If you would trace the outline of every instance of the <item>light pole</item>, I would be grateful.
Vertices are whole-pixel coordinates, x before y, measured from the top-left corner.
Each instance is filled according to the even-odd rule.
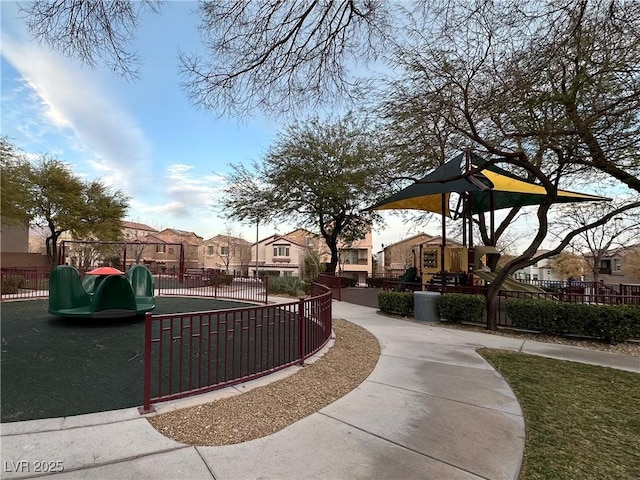
[[[255,273],[255,277],[258,278],[258,274],[259,256],[259,219],[260,218],[256,217],[256,254]]]

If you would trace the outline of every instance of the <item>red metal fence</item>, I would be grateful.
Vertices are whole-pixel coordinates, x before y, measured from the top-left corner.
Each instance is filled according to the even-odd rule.
[[[151,404],[180,398],[210,391],[263,376],[297,363],[301,364],[325,345],[331,334],[331,291],[322,285],[312,284],[311,298],[280,304],[215,311],[161,315],[147,314],[145,332],[144,400],[142,412],[151,412]]]
[[[10,300],[48,297],[50,271],[39,269],[9,268],[0,269],[1,300]]]
[[[334,298],[339,301],[341,301],[341,281],[339,276],[332,275],[328,274],[320,273],[317,278],[317,282],[322,285],[332,290],[333,299]]]
[[[199,296],[221,298],[225,298],[263,303],[267,304],[268,290],[268,277],[250,277],[236,276],[219,273],[196,273],[198,274],[176,275],[159,274],[155,276],[156,288],[159,295]]]
[[[216,273],[194,275],[160,274],[154,276],[156,287],[156,295],[202,296],[220,298],[224,298],[262,303],[267,303],[268,291],[268,277],[242,277]],[[4,268],[0,269],[1,301],[7,300],[45,298],[49,296],[49,282],[50,274],[49,270]]]

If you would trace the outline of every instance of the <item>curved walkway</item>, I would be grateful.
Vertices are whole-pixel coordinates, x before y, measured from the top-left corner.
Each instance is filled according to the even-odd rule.
[[[525,350],[542,349],[541,354],[640,371],[640,362],[636,357],[584,351],[570,347],[551,346],[479,333],[452,330],[378,316],[375,309],[334,301],[334,318],[344,318],[367,328],[379,339],[382,349],[380,360],[369,378],[352,392],[316,413],[271,436],[237,445],[217,447],[192,447],[165,438],[133,409],[63,418],[2,424],[2,478],[22,478],[37,477],[64,468],[63,472],[49,475],[57,479],[95,478],[102,479],[173,479],[326,478],[515,479],[518,475],[524,444],[524,424],[519,405],[505,381],[474,350],[481,346]]]

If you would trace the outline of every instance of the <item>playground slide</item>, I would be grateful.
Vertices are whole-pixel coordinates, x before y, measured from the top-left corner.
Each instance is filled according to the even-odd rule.
[[[503,283],[502,288],[503,290],[514,291],[518,291],[534,293],[544,293],[544,290],[538,287],[531,285],[522,283],[517,281],[510,277],[507,277]],[[487,282],[493,282],[498,273],[487,271],[478,270],[473,272],[474,276],[481,278]]]

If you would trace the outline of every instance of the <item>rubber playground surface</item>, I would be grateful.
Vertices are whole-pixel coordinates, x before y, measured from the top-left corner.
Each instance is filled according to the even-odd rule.
[[[143,384],[144,316],[119,319],[95,319],[61,318],[48,314],[48,299],[1,303],[1,422],[8,422],[67,416],[132,407],[141,405]],[[204,298],[157,297],[155,313],[175,313],[234,308],[252,305],[245,303]]]

